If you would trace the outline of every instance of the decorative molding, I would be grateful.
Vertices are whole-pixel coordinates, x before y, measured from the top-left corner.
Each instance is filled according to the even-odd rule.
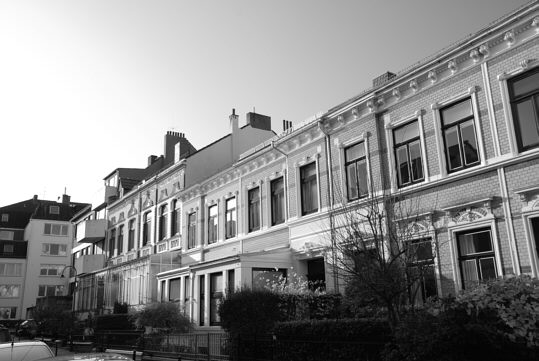
[[[164,189],[162,189],[160,193],[160,200],[162,200],[168,197],[168,192],[166,188]]]
[[[533,26],[531,27],[534,27],[536,32],[539,32],[539,16],[536,16],[532,21],[531,25]]]
[[[490,56],[490,52],[489,45],[488,43],[484,43],[479,48],[479,52],[484,56],[482,57],[486,58]]]
[[[474,63],[478,63],[481,59],[480,54],[478,50],[475,49],[470,52],[470,57],[473,61]]]
[[[437,74],[435,70],[430,70],[427,76],[431,83],[432,84],[436,83],[438,79]]]
[[[513,46],[516,40],[515,37],[515,32],[512,30],[506,32],[503,39],[507,44],[509,47]]]
[[[369,110],[370,113],[372,113],[376,112],[376,105],[374,101],[372,100],[368,100],[370,101],[367,101],[366,105]]]
[[[417,80],[413,79],[415,80],[410,81],[409,86],[412,90],[414,93],[418,91],[419,87]]]
[[[125,221],[125,217],[124,212],[121,212],[119,216],[118,223]]]
[[[401,94],[400,90],[398,88],[394,88],[396,89],[393,89],[392,94],[397,100],[400,100],[402,95]]]
[[[131,216],[136,214],[137,212],[137,210],[135,206],[135,200],[133,199],[132,198],[130,208],[128,212],[128,216]]]
[[[352,109],[352,115],[354,120],[360,119],[359,118],[359,111],[357,107],[356,107]]]
[[[452,72],[450,73],[455,74],[458,70],[458,66],[456,60],[452,60],[448,62],[448,69]]]

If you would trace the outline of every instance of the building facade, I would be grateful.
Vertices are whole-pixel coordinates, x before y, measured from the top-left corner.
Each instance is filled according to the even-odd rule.
[[[235,113],[230,117],[232,134],[176,160],[107,205],[107,234],[104,244],[109,266],[91,275],[105,279],[104,301],[109,309],[115,300],[135,306],[159,300],[178,302],[199,327],[219,327],[218,306],[223,294],[239,287],[263,287],[269,279],[296,274],[330,291],[342,292],[344,285],[329,251],[335,210],[345,207],[361,207],[384,194],[417,198],[417,216],[409,225],[416,239],[430,246],[424,260],[432,266],[422,285],[420,297],[452,295],[482,280],[509,275],[529,274],[539,276],[539,3],[535,1],[520,8],[465,39],[397,74],[387,73],[374,80],[371,89],[275,136],[264,117],[250,112],[247,126],[239,129]]]

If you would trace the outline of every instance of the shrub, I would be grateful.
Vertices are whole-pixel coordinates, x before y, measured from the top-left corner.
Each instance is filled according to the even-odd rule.
[[[100,315],[95,318],[95,325],[96,331],[109,330],[134,330],[134,326],[131,319],[128,314],[113,314],[109,315]]]
[[[222,327],[226,330],[233,336],[241,334],[254,335],[261,335],[272,331],[275,322],[279,321],[281,318],[279,311],[279,296],[268,290],[253,290],[245,288],[227,295],[223,300],[219,308],[219,312]]]
[[[164,329],[168,331],[187,332],[192,329],[192,325],[190,321],[181,311],[177,304],[172,302],[162,302],[160,303],[154,303],[146,305],[143,309],[132,314],[131,318],[134,322],[137,328],[150,327],[158,329]]]
[[[338,294],[312,293],[298,294],[279,293],[279,308],[281,315],[281,319],[286,321],[318,319],[318,320],[340,318],[342,296]]]
[[[276,337],[275,346],[275,359],[284,360],[366,360],[379,359],[379,354],[384,344],[390,337],[390,330],[385,319],[347,319],[345,320],[318,320],[285,322],[277,324],[274,331]]]
[[[128,312],[129,305],[128,304],[124,302],[124,303],[115,302],[113,308],[113,314],[127,314]]]

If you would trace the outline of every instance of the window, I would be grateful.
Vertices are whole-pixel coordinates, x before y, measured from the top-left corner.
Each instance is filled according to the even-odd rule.
[[[0,263],[0,276],[21,276],[22,268],[22,264],[18,263]]]
[[[430,297],[437,296],[437,287],[434,266],[434,259],[431,238],[423,238],[419,239],[408,241],[406,250],[407,254],[407,270],[409,277],[411,277],[412,284],[409,290],[409,294],[410,302],[416,304],[422,304]]]
[[[115,246],[116,236],[116,229],[114,228],[110,230],[109,241],[109,257],[113,257],[114,255]]]
[[[271,224],[275,225],[283,223],[285,219],[285,206],[284,181],[283,177],[281,177],[272,181],[270,187],[271,197]]]
[[[220,325],[220,317],[218,311],[220,305],[223,297],[223,273],[214,273],[210,275],[210,325],[213,326]]]
[[[200,326],[204,326],[205,322],[205,277],[206,276],[203,275],[199,276],[199,324]]]
[[[9,220],[9,214],[5,213],[1,215],[1,221],[4,222],[8,222]]]
[[[196,246],[196,212],[194,212],[189,214],[188,219],[188,249],[195,248]]]
[[[424,180],[422,154],[420,140],[418,121],[417,120],[394,129],[393,132],[393,136],[394,150],[397,170],[398,186],[400,187],[419,182]]]
[[[313,290],[313,291],[317,290],[324,291],[326,286],[325,273],[325,265],[324,258],[318,258],[316,259],[312,259],[307,261],[307,277],[309,289]]]
[[[159,214],[159,240],[162,240],[166,238],[167,221],[168,217],[168,206],[165,204],[160,207]]]
[[[475,286],[479,281],[492,279],[497,277],[496,265],[490,228],[477,230],[461,232],[456,234],[462,283],[464,289]]]
[[[17,307],[0,307],[0,319],[15,319],[16,317],[16,311]]]
[[[146,212],[143,217],[143,233],[142,246],[146,246],[149,242],[150,241],[151,221],[151,214],[150,212]]]
[[[355,200],[365,196],[368,194],[367,176],[367,167],[365,151],[365,146],[363,142],[345,148],[345,164],[347,184],[347,196],[349,201]]]
[[[68,230],[68,226],[66,225],[57,224],[45,223],[44,226],[44,234],[47,235],[67,236]]]
[[[180,227],[180,216],[179,218],[180,213],[179,208],[180,202],[178,202],[175,198],[172,202],[171,219],[171,236],[173,236],[179,233]]]
[[[38,297],[55,296],[60,295],[61,293],[62,286],[50,285],[39,285],[38,292]]]
[[[300,168],[301,196],[301,205],[302,215],[313,213],[318,211],[318,190],[316,170],[316,163],[314,162]]]
[[[539,67],[529,71],[512,79],[508,80],[508,87],[511,107],[518,149],[520,152],[539,147]]]
[[[20,285],[6,284],[0,284],[0,298],[15,298],[19,297],[20,291]]]
[[[6,254],[14,253],[14,245],[12,244],[4,244],[3,247],[3,253]]]
[[[67,254],[67,245],[50,243],[46,243],[42,244],[42,255],[47,256],[66,256]]]
[[[169,279],[169,290],[168,294],[169,298],[169,301],[174,301],[172,302],[180,301],[181,282],[181,278],[177,278],[173,279]],[[163,294],[164,293],[164,289],[162,289]]]
[[[287,269],[267,268],[252,268],[252,289],[264,289],[269,283],[278,282],[283,278],[287,277]]]
[[[249,233],[260,229],[260,188],[256,187],[248,191],[248,227]]]
[[[471,99],[467,98],[444,108],[440,110],[445,153],[447,164],[447,170],[449,173],[475,165],[480,162],[477,140],[474,123],[474,117]]]
[[[59,276],[64,268],[65,268],[65,265],[44,264],[41,264],[40,269],[40,275],[43,276]]]
[[[230,269],[229,271],[228,269],[228,288],[227,292],[230,294],[234,292],[235,290],[235,271],[234,269]]]
[[[215,205],[210,206],[208,209],[208,244],[211,244],[216,242],[217,241],[218,233],[217,235],[218,229],[218,211],[216,203]]]
[[[120,225],[118,230],[117,245],[117,253],[118,255],[122,254],[123,250],[123,246],[124,230],[124,225]]]
[[[184,285],[185,289],[184,290],[184,297],[185,310],[189,310],[187,306],[190,301],[191,293],[191,286],[190,277],[188,276],[185,277]]]
[[[135,219],[131,219],[128,224],[129,229],[128,234],[128,251],[134,249],[135,242]]]
[[[14,231],[10,231],[0,230],[0,240],[14,240]]]
[[[227,199],[225,205],[225,238],[227,239],[232,238],[236,236],[236,225],[237,221],[236,206],[236,199],[234,196],[233,198]]]
[[[49,212],[50,214],[54,214],[58,215],[60,213],[60,209],[59,206],[54,205],[50,205],[52,206],[49,206]]]

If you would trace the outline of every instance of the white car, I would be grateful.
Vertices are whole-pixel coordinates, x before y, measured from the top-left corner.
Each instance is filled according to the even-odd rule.
[[[32,361],[45,358],[53,357],[55,355],[46,343],[39,341],[24,341],[22,342],[9,342],[0,344],[0,360],[5,361]]]

